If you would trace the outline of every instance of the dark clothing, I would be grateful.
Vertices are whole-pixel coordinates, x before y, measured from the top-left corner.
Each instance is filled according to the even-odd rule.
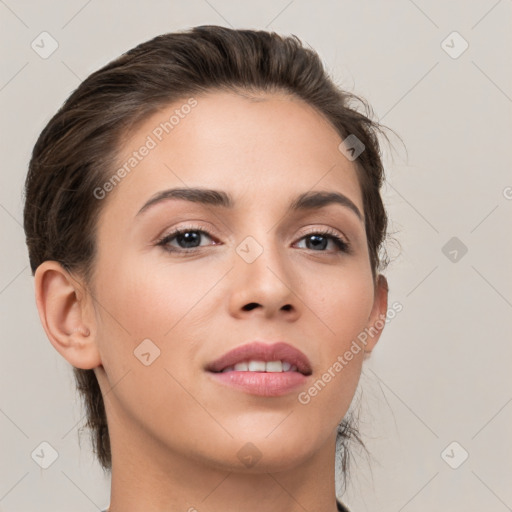
[[[350,512],[342,503],[337,500],[337,507],[338,511],[343,512]]]

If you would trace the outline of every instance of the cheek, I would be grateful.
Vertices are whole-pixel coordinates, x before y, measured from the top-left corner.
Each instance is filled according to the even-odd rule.
[[[316,409],[319,415],[331,408],[343,415],[351,401],[359,380],[364,354],[364,346],[361,342],[361,335],[367,327],[373,304],[374,295],[373,280],[364,269],[359,273],[347,268],[347,272],[341,271],[330,278],[329,285],[314,294],[311,288],[309,307],[322,322],[318,322],[319,328],[324,334],[320,340],[322,346],[317,348],[320,365],[316,376],[303,401],[299,400],[301,404],[311,404],[311,409]]]
[[[175,435],[183,430],[182,423],[197,424],[205,420],[201,407],[194,407],[195,402],[179,383],[186,383],[186,388],[190,387],[190,381],[186,379],[187,366],[181,362],[188,360],[193,347],[188,338],[192,339],[189,318],[194,312],[194,307],[218,279],[211,275],[202,279],[192,279],[189,272],[185,273],[176,266],[176,270],[153,265],[152,269],[126,264],[109,269],[109,273],[97,272],[101,283],[98,301],[101,305],[100,341],[102,345],[102,361],[110,383],[114,388],[112,393],[107,395],[106,401],[112,401],[111,408],[121,415],[126,415],[133,421],[158,437],[155,429],[162,425]],[[150,353],[146,360],[149,364],[144,363],[144,353]]]
[[[319,329],[321,326],[329,349],[325,350],[325,354],[341,353],[366,327],[373,307],[374,295],[373,282],[370,271],[362,265],[346,265],[333,272],[332,268],[323,273],[319,272],[314,273],[315,279],[309,279],[305,281],[301,290],[301,295],[307,307],[318,320]]]
[[[318,299],[318,315],[329,328],[322,331],[327,333],[318,340],[321,346],[317,346],[317,351],[319,364],[307,388],[297,396],[298,409],[304,414],[310,426],[324,434],[343,418],[351,403],[359,381],[363,362],[364,348],[359,341],[359,335],[366,329],[373,302],[373,287],[366,284],[365,280],[355,281],[345,280],[343,288],[335,288]]]
[[[132,338],[153,338],[163,341],[172,336],[173,332],[179,331],[184,324],[183,320],[201,310],[201,302],[227,271],[213,266],[190,262],[183,264],[168,264],[163,260],[144,267],[140,262],[117,267],[114,274],[110,274],[107,280],[108,284],[102,291],[102,296],[112,314],[104,319],[110,324],[114,319],[126,329],[122,330],[125,336],[129,332]]]

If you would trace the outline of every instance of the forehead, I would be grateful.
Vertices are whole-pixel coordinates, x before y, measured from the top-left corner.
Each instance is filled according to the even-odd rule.
[[[244,97],[234,93],[216,91],[183,99],[165,107],[149,117],[125,138],[117,164],[128,171],[112,193],[114,203],[122,199],[124,209],[140,207],[141,202],[160,190],[173,187],[202,187],[229,191],[232,196],[260,202],[265,199],[270,207],[278,200],[296,196],[311,189],[336,190],[345,193],[363,211],[362,198],[355,167],[338,149],[341,137],[327,119],[314,108],[302,100],[282,93],[262,94],[252,97]]]

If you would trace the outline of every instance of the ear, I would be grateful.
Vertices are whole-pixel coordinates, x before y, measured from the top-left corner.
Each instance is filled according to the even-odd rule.
[[[386,279],[383,275],[379,274],[375,284],[374,295],[374,304],[368,321],[367,330],[367,337],[365,343],[365,352],[369,355],[377,343],[384,328],[386,321],[388,302],[388,284]]]
[[[35,295],[40,320],[48,338],[56,350],[74,367],[84,369],[91,369],[101,365],[101,358],[95,342],[95,332],[94,315],[86,296],[83,291],[84,287],[56,261],[43,261],[35,271]]]

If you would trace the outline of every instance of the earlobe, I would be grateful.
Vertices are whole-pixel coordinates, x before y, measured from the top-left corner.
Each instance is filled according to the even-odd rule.
[[[382,333],[386,322],[388,302],[388,289],[389,291],[387,280],[383,275],[379,274],[376,282],[374,294],[374,302],[367,326],[368,334],[365,350],[369,355],[377,343]]]
[[[56,350],[74,367],[85,369],[92,369],[102,364],[95,340],[94,317],[87,309],[81,285],[57,261],[45,261],[37,268],[34,276],[35,280],[35,296],[40,320],[48,338]]]

